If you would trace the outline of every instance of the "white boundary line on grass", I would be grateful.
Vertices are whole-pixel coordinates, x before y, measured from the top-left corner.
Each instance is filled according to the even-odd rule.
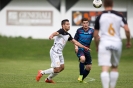
[[[90,80],[88,81],[95,81],[96,79],[89,77],[86,78]]]
[[[87,77],[85,81],[88,82],[89,82],[92,81],[90,82],[97,80],[91,77]],[[64,83],[68,83],[75,82],[76,84],[76,81],[71,81],[73,80],[69,81],[71,80],[67,81],[57,81],[55,82]],[[88,79],[89,79],[89,80],[88,81]],[[44,81],[43,80],[43,82],[44,82]]]

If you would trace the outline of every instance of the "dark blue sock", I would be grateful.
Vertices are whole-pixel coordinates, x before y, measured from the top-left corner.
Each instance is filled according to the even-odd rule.
[[[84,63],[81,63],[80,61],[79,65],[80,75],[83,75],[84,71]]]
[[[84,71],[82,80],[84,80],[84,77],[85,79],[90,72],[90,69],[89,71],[85,69]]]

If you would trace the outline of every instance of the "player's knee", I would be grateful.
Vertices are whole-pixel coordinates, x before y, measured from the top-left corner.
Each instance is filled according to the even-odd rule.
[[[89,70],[87,71],[91,70],[91,65],[87,65],[86,68],[86,70]]]
[[[89,71],[90,69],[91,71],[91,67],[89,67],[85,69]]]
[[[64,65],[63,63],[60,67],[60,71],[63,71],[64,69]]]
[[[64,68],[65,67],[61,68],[61,71],[65,70],[64,69]]]
[[[80,58],[80,62],[83,63],[86,61],[81,59]]]
[[[118,71],[118,66],[111,66],[111,71]]]
[[[85,61],[85,57],[83,56],[80,57],[80,62],[84,63]]]
[[[115,69],[116,67],[116,70],[118,66],[112,66],[110,67]]]
[[[62,70],[59,68],[55,68],[54,71],[54,73],[58,73]]]

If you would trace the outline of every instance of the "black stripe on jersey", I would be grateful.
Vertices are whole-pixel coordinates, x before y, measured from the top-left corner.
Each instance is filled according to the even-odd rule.
[[[127,22],[124,18],[118,11],[112,10],[110,12],[115,14],[116,15],[121,17],[123,22],[125,23],[123,24],[127,24]],[[108,12],[107,10],[106,13]]]
[[[61,29],[60,28],[57,32],[60,34],[65,35],[67,35],[67,32],[65,30]]]
[[[97,17],[95,21],[95,26],[93,27],[97,30],[99,30],[100,26],[99,22],[101,15],[105,13],[109,13],[109,12],[114,14],[122,18],[123,23],[126,24],[127,24],[127,22],[124,18],[119,12],[114,10],[109,10],[111,11],[103,11],[102,14],[101,14]]]
[[[99,22],[101,15],[100,15],[96,18],[95,23],[94,29],[99,30],[100,26]]]
[[[71,41],[73,39],[71,35],[72,34],[69,34],[70,38],[69,36],[68,41]]]
[[[71,35],[72,34],[70,34],[63,29],[59,29],[57,32],[60,34],[65,35],[69,35],[68,41],[71,41],[73,39]]]

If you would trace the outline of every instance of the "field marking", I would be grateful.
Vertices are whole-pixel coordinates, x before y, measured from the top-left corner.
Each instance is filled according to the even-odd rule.
[[[96,79],[89,77],[85,78],[90,80],[88,81],[95,81]]]
[[[69,80],[67,81],[57,81],[55,82],[62,83],[76,83],[79,82],[75,80],[75,81],[70,80],[72,81]],[[91,77],[88,77],[84,80],[87,82],[91,82],[97,80]],[[39,82],[43,82],[45,81],[41,81]],[[88,81],[88,79],[89,79],[89,80]]]

